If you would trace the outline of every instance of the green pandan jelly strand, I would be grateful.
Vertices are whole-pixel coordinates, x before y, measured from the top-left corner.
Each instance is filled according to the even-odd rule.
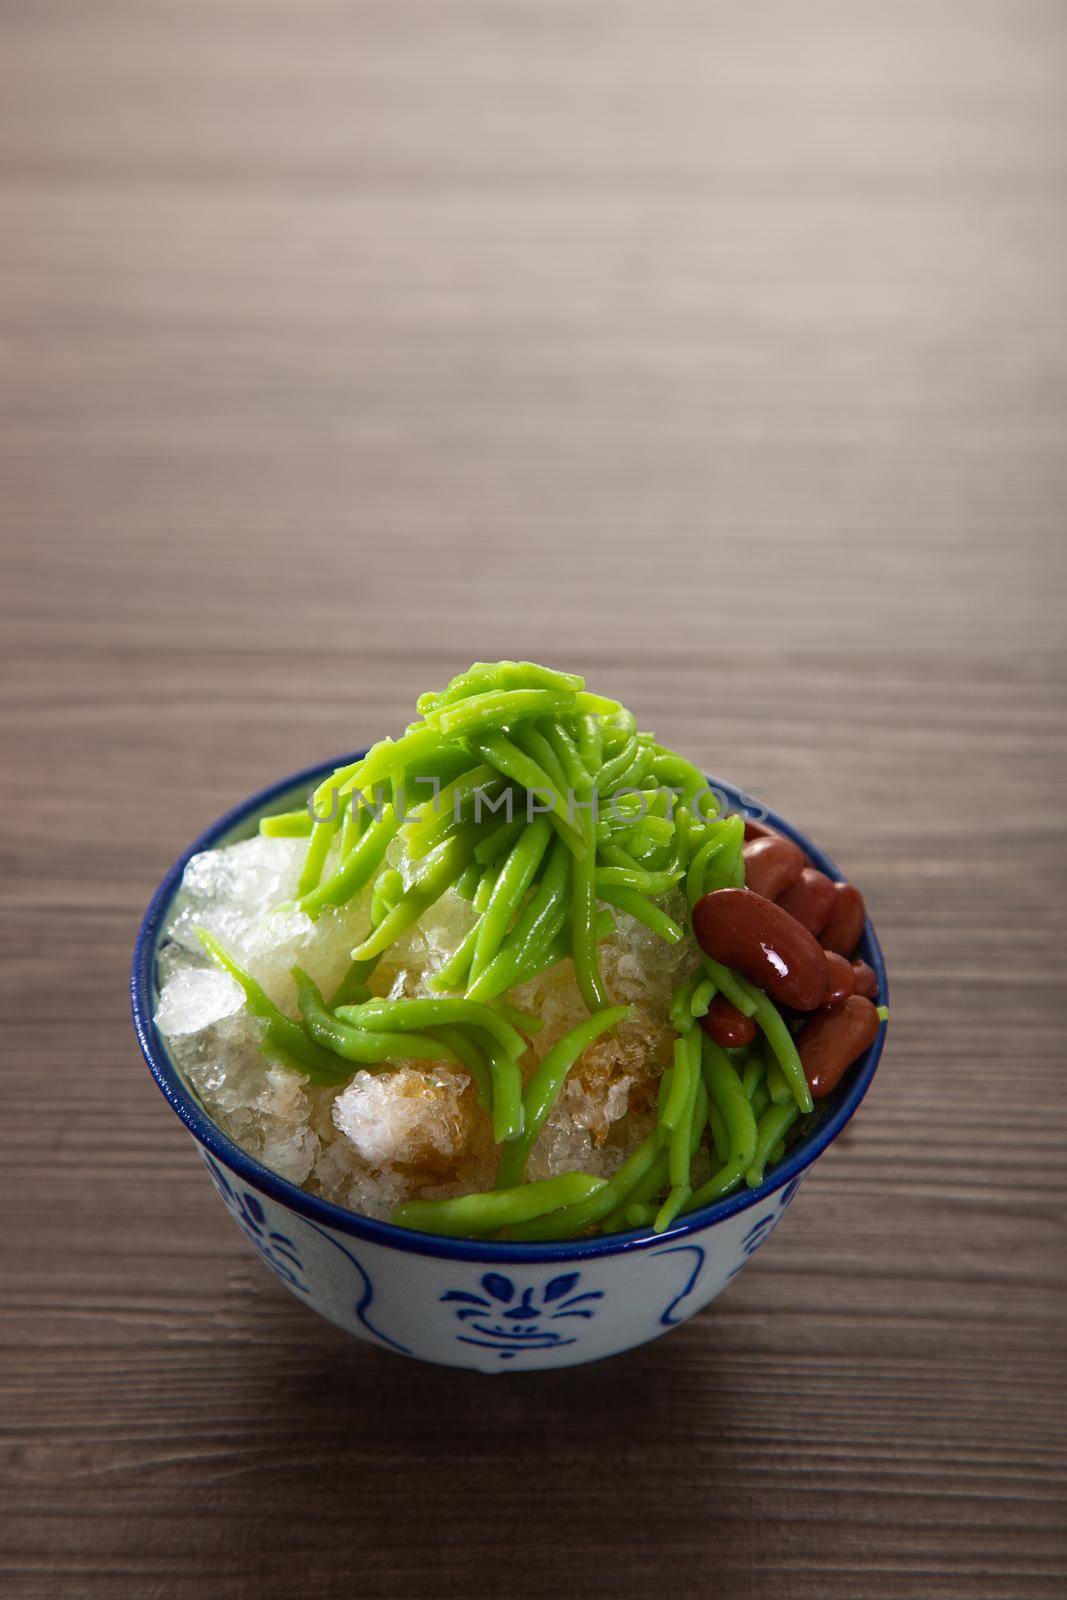
[[[492,1083],[492,1127],[494,1140],[499,1144],[513,1141],[522,1135],[524,1123],[524,1110],[522,1096],[522,1080],[517,1058],[493,1037],[486,1037],[485,1047]]]
[[[308,895],[319,883],[331,848],[340,826],[341,816],[341,805],[335,799],[332,813],[328,816],[317,816],[312,827],[307,848],[297,885],[297,898]]]
[[[602,1228],[603,1233],[614,1233],[628,1226],[641,1226],[640,1222],[630,1221],[629,1214],[632,1209],[650,1206],[647,1221],[651,1222],[658,1210],[658,1205],[651,1204],[662,1192],[667,1182],[669,1155],[667,1150],[660,1150],[655,1161],[640,1180],[630,1188],[624,1200],[603,1219]]]
[[[618,792],[630,792],[639,789],[643,781],[650,773],[653,760],[652,752],[638,742],[637,747],[629,764],[613,782],[607,783],[602,778],[598,786],[601,796],[612,796]]]
[[[724,820],[723,826],[726,837],[722,849],[714,855],[704,873],[703,892],[708,893],[724,887],[744,887],[744,823],[740,815],[735,814]]]
[[[349,794],[357,787],[366,756],[335,769],[316,786],[307,799],[306,806],[310,814],[314,816],[325,815],[334,809],[335,797]]]
[[[427,723],[447,739],[460,737],[474,739],[539,717],[572,714],[578,705],[575,693],[533,689],[493,690],[472,696],[427,714]]]
[[[369,798],[364,796],[358,809],[378,811],[373,802],[388,785],[390,799],[395,806],[402,825],[412,826],[425,817],[428,805],[430,818],[440,814],[441,808],[433,804],[442,792],[476,765],[476,759],[462,742],[445,742],[435,751],[428,751],[416,761],[397,763],[384,782],[376,786],[375,795]]]
[[[776,1058],[767,1063],[766,1081],[771,1101],[775,1105],[790,1105],[795,1104],[794,1095]]]
[[[696,1020],[707,1014],[709,1007],[717,992],[717,986],[712,978],[703,978],[693,992],[690,1002],[690,1013]]]
[[[552,829],[546,817],[538,816],[530,824],[512,847],[497,876],[484,914],[480,921],[469,973],[469,984],[473,985],[499,950],[540,866],[552,835]]]
[[[702,974],[698,971],[685,980],[674,992],[668,1007],[668,1019],[675,1032],[680,1035],[688,1032],[692,1025],[692,1000],[703,980]]]
[[[655,1215],[652,1228],[658,1235],[668,1229],[677,1217],[692,1194],[692,1188],[686,1184],[672,1186],[666,1199]]]
[[[559,933],[567,918],[572,857],[565,843],[557,837],[547,854],[541,878],[533,895],[521,914],[513,930],[508,935],[500,953],[507,959],[515,959],[517,967],[526,964],[537,951],[546,946]]]
[[[605,749],[610,744],[613,752],[627,738],[632,734],[636,735],[637,729],[636,718],[632,712],[620,705],[614,713],[604,715]]]
[[[544,1027],[544,1019],[513,1004],[502,996],[493,998],[492,1005],[510,1024],[527,1037],[536,1036]]]
[[[491,865],[506,855],[528,825],[524,814],[498,825],[479,842],[475,849],[475,861],[482,865]]]
[[[657,1214],[657,1207],[651,1204],[631,1202],[623,1212],[615,1211],[601,1224],[601,1234],[607,1235],[628,1230],[640,1231],[649,1227]]]
[[[743,844],[743,820],[735,816],[710,825],[689,864],[686,883],[686,893],[691,906],[713,888],[726,886],[739,836]],[[711,881],[712,867],[725,857],[727,864],[727,871],[722,882]]]
[[[429,981],[429,986],[436,991],[446,991],[465,988],[467,976],[477,940],[480,920],[473,925],[449,958]]]
[[[342,862],[349,856],[371,824],[372,818],[380,818],[383,807],[381,803],[375,808],[350,801],[345,806],[339,844],[339,857]]]
[[[495,884],[500,872],[501,863],[495,862],[482,868],[478,884],[471,902],[472,908],[482,916],[488,908]]]
[[[483,1238],[587,1200],[605,1185],[603,1179],[579,1173],[566,1173],[550,1179],[484,1194],[467,1195],[455,1199],[410,1201],[394,1211],[391,1219],[394,1225],[445,1236]]]
[[[599,1012],[569,1031],[548,1051],[539,1064],[524,1091],[524,1129],[521,1137],[505,1147],[501,1155],[496,1182],[498,1188],[505,1188],[522,1181],[529,1153],[552,1110],[568,1074],[585,1050],[600,1037],[632,1014],[629,1007],[618,1007]]]
[[[670,1161],[669,1150],[659,1149],[654,1132],[623,1165],[610,1181],[612,1202],[610,1210],[604,1211],[604,1201],[599,1207],[602,1217],[594,1219],[592,1226],[600,1219],[603,1232],[614,1232],[626,1226],[639,1226],[640,1222],[627,1224],[626,1215],[629,1206],[648,1203],[661,1193],[667,1182]],[[698,1073],[696,1104],[690,1131],[689,1150],[691,1160],[699,1146],[708,1114],[708,1095]],[[573,1237],[582,1230],[580,1216],[570,1216],[560,1224],[565,1231],[551,1237]],[[647,1147],[653,1141],[651,1160]]]
[[[756,1091],[763,1082],[766,1074],[766,1064],[758,1055],[751,1058],[745,1065],[742,1075],[742,1088],[747,1099],[751,1102]]]
[[[670,945],[676,945],[685,938],[684,929],[656,904],[635,890],[599,885],[596,892],[599,899],[634,918]]]
[[[389,1066],[401,1059],[458,1060],[452,1050],[440,1040],[424,1033],[412,1031],[363,1030],[338,1020],[338,1014],[329,1012],[316,985],[302,969],[294,967],[291,972],[297,986],[298,1002],[308,1030],[319,1044],[344,1060],[366,1067]]]
[[[577,746],[584,766],[591,779],[595,780],[602,764],[603,756],[603,724],[600,718],[586,713],[576,719]]]
[[[458,808],[450,807],[438,814],[413,842],[405,838],[408,856],[414,862],[428,854],[444,840],[473,826],[479,842],[483,842],[492,826],[498,805],[509,810],[514,803],[514,790],[495,772],[489,781],[479,785],[472,794],[461,798]]]
[[[709,1104],[707,1120],[712,1137],[712,1141],[716,1158],[721,1165],[729,1161],[729,1148],[723,1119],[718,1107],[713,1104]]]
[[[201,928],[196,931],[199,942],[215,964],[233,978],[243,991],[249,1011],[266,1024],[266,1040],[281,1053],[285,1064],[306,1075],[315,1083],[322,1085],[339,1085],[351,1075],[336,1058],[313,1041],[303,1026],[285,1015],[274,1003],[254,978],[238,965],[224,949],[216,937],[207,930]]]
[[[669,854],[669,847],[676,843],[677,831],[674,823],[668,819],[654,816],[646,816],[617,841],[630,857],[640,865],[645,865],[656,857]]]
[[[785,1104],[772,1104],[763,1112],[758,1125],[756,1149],[753,1161],[745,1174],[747,1186],[755,1189],[763,1180],[764,1172],[771,1152],[786,1134],[799,1117],[800,1113],[795,1103],[791,1101]]]
[[[290,838],[307,837],[311,832],[313,824],[311,816],[305,806],[295,810],[261,818],[259,824],[260,836]]]
[[[539,726],[554,755],[568,786],[577,795],[587,795],[592,787],[592,778],[586,768],[578,747],[567,728],[559,719],[551,719]]]
[[[316,809],[323,809],[319,797],[326,799],[334,786],[340,796],[357,793],[365,797],[373,794],[379,784],[389,781],[395,773],[419,772],[440,759],[448,746],[455,742],[444,739],[438,730],[424,725],[413,725],[397,741],[387,738],[377,742],[360,761],[340,770],[318,787],[315,798]]]
[[[669,1145],[669,1160],[668,1175],[673,1186],[688,1185],[689,1179],[693,1125],[701,1081],[701,1035],[699,1029],[695,1029],[682,1043],[687,1059],[687,1093],[682,1111],[672,1129]]]
[[[369,960],[351,962],[347,972],[328,1002],[328,1009],[332,1010],[341,1004],[357,1003],[372,997],[367,981],[377,967],[380,957],[374,957]]]
[[[723,1119],[729,1144],[731,1161],[739,1163],[743,1173],[754,1159],[756,1144],[756,1120],[737,1073],[722,1048],[705,1035],[702,1040],[702,1068],[706,1087],[712,1101],[718,1108]]]
[[[508,737],[500,732],[476,739],[473,744],[481,758],[503,775],[522,786],[556,819],[557,829],[575,855],[581,854],[582,842],[580,827],[571,816],[567,799],[540,765]]]
[[[297,903],[300,909],[314,919],[324,907],[345,904],[363,890],[382,865],[388,846],[398,830],[398,820],[394,807],[385,805],[381,817],[372,822],[348,856],[344,858],[332,876],[301,897]]]
[[[696,1029],[686,1042],[691,1054],[688,1095],[682,1117],[671,1135],[667,1155],[667,1174],[671,1187],[668,1195],[654,1219],[654,1231],[661,1233],[671,1225],[692,1194],[690,1179],[692,1158],[701,1140],[708,1113],[708,1094],[702,1080],[700,1061],[700,1034]]]
[[[638,743],[636,733],[631,733],[625,739],[617,754],[603,762],[596,776],[596,785],[598,793],[603,796],[611,793],[614,787],[631,765],[638,751]]]
[[[478,862],[476,850],[475,859],[456,880],[453,886],[455,893],[468,902],[472,901],[476,892],[482,876],[482,865]]]
[[[340,1007],[336,1014],[339,1020],[361,1029],[419,1030],[447,1025],[456,1025],[477,1028],[494,1039],[509,1056],[516,1059],[524,1053],[526,1045],[520,1033],[489,1006],[461,998],[418,997],[409,999],[373,999],[360,1005]]]
[[[468,998],[486,1000],[503,993],[520,981],[520,976],[552,943],[564,928],[568,913],[568,890],[571,855],[563,842],[557,839],[551,849],[545,871],[536,891],[500,950],[469,990]]]
[[[806,1114],[813,1110],[813,1102],[810,1089],[792,1035],[774,1004],[766,995],[760,993],[753,1015],[778,1063],[800,1111]]]
[[[754,1116],[757,1122],[770,1103],[769,1093],[765,1082],[758,1086],[752,1097],[751,1103]]]
[[[397,779],[402,781],[408,806],[417,806],[422,799],[420,779],[438,777],[444,782],[451,782],[463,770],[474,764],[474,759],[463,747],[461,741],[445,739],[436,728],[417,723],[409,726],[399,740],[384,739],[375,744],[360,761],[338,771],[320,785],[314,803],[321,809],[318,797],[323,796],[323,805],[334,787],[340,796],[351,794],[365,798],[376,793],[379,786]],[[414,793],[408,791],[408,774],[411,774],[411,789]]]
[[[590,714],[605,718],[627,715],[619,701],[587,690],[577,692],[575,699],[574,716]]]
[[[447,832],[449,827],[462,819],[465,808],[472,806],[477,792],[486,790],[488,785],[499,782],[499,774],[484,762],[470,768],[432,796],[424,800],[410,815],[404,830],[404,841],[411,856],[415,858],[425,855]]]
[[[647,1205],[660,1195],[668,1181],[670,1164],[670,1151],[661,1149],[644,1177],[631,1187],[624,1202],[606,1217],[603,1226],[603,1232],[614,1232],[626,1226],[638,1227],[654,1221],[661,1207],[651,1206],[647,1216],[642,1214],[636,1220],[629,1214],[634,1207],[640,1208]],[[709,1110],[708,1096],[699,1072],[696,1081],[696,1095],[689,1131],[688,1151],[690,1163],[700,1145]]]
[[[536,724],[525,723],[509,732],[514,743],[538,765],[548,778],[556,794],[566,800],[568,786],[562,766],[552,746]]]
[[[666,893],[675,886],[683,875],[681,864],[675,859],[662,871],[649,871],[641,867],[618,846],[609,843],[601,846],[600,855],[604,865],[596,867],[596,882],[599,887],[618,887],[631,888],[649,896],[658,896]]]
[[[658,873],[673,868],[677,869],[679,878],[684,877],[685,865],[676,839],[661,843],[630,834],[627,838],[615,841],[637,868],[646,873]]]
[[[692,1050],[689,1036],[677,1038],[674,1044],[673,1071],[668,1092],[659,1118],[660,1126],[669,1137],[678,1127],[690,1098],[693,1078],[699,1069],[699,1030],[692,1029],[696,1044],[696,1053]]]
[[[710,794],[706,777],[690,762],[658,745],[653,745],[652,772],[662,785],[679,791],[682,804],[688,806],[697,795],[703,797]]]
[[[707,956],[702,956],[702,964],[706,973],[715,983],[719,991],[739,1010],[746,1016],[752,1017],[758,1008],[759,992],[751,988],[738,974],[732,973],[729,969]]]
[[[621,842],[631,834],[642,819],[640,799],[636,796],[625,795],[618,797],[618,809],[607,808],[598,806],[596,828],[598,846],[611,842]]]
[[[485,1053],[473,1035],[473,1031],[457,1025],[443,1025],[432,1030],[432,1034],[447,1046],[466,1070],[475,1086],[478,1102],[483,1111],[492,1112],[492,1085],[489,1067]]]
[[[576,1237],[604,1221],[612,1212],[628,1203],[635,1188],[655,1164],[661,1152],[654,1130],[642,1142],[599,1191],[587,1199],[571,1205],[515,1229],[512,1236],[517,1240],[526,1241],[562,1240]],[[666,1152],[664,1152],[664,1169],[666,1165]]]
[[[519,973],[516,986],[528,982],[569,956],[573,959],[573,954],[567,930],[558,935],[546,949],[531,959],[529,964]],[[594,923],[594,939],[598,943],[612,936],[616,930],[616,925],[609,911],[603,909],[597,913]]]
[[[421,694],[416,702],[419,713],[425,716],[475,695],[492,691],[525,689],[547,690],[570,695],[575,694],[584,688],[584,680],[577,675],[564,673],[529,662],[502,661],[494,663],[474,663],[468,670],[452,679],[444,691]]]
[[[402,900],[404,889],[402,874],[395,868],[387,867],[380,872],[374,883],[371,900],[370,911],[371,922],[376,927],[384,918]]]
[[[401,901],[352,953],[353,959],[365,959],[383,952],[425,912],[455,881],[471,861],[475,839],[471,833],[452,837],[424,858],[419,876],[409,887]]]
[[[574,861],[572,871],[573,893],[572,897],[571,942],[576,977],[582,997],[590,1012],[601,1010],[607,1005],[607,998],[601,978],[595,930],[596,900],[596,861],[597,849],[592,814],[584,814],[583,821],[585,839],[583,851]]]
[[[713,1203],[731,1193],[740,1186],[744,1178],[746,1169],[737,1160],[731,1160],[719,1168],[706,1183],[693,1192],[682,1208],[682,1214],[686,1214]]]

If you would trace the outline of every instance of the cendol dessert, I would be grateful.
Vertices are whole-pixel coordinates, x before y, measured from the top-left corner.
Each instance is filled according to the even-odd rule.
[[[760,822],[723,811],[724,800],[690,762],[660,744],[618,702],[587,692],[581,678],[528,663],[478,664],[418,702],[419,720],[322,781],[301,808],[262,818],[258,835],[191,858],[160,945],[157,1024],[177,1065],[216,1124],[250,1155],[309,1192],[367,1215],[430,1232],[480,1238],[561,1240],[631,1229],[666,1230],[679,1216],[762,1180],[800,1136],[885,1020],[870,967],[854,959],[866,922],[860,891],[818,872],[795,843]]]

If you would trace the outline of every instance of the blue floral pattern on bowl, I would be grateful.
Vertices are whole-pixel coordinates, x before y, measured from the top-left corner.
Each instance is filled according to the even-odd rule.
[[[662,1327],[669,1328],[684,1320],[684,1315],[680,1317],[675,1315],[676,1309],[695,1289],[704,1267],[706,1256],[704,1248],[699,1245],[682,1245],[668,1247],[655,1252],[655,1257],[674,1256],[687,1256],[693,1258],[693,1263],[688,1277],[680,1291],[673,1296],[658,1318]]]
[[[290,1236],[270,1228],[266,1212],[260,1199],[248,1189],[239,1189],[231,1182],[223,1168],[209,1155],[201,1151],[202,1158],[214,1182],[217,1191],[244,1235],[270,1269],[295,1293],[312,1297],[314,1292],[303,1279],[307,1274],[299,1249]],[[356,1279],[357,1291],[351,1301],[351,1316],[375,1341],[404,1354],[410,1354],[409,1347],[386,1334],[369,1319],[368,1312],[374,1297],[374,1288],[367,1270],[346,1245],[317,1224],[298,1220],[298,1227],[311,1229],[312,1235],[323,1240],[348,1263]]]
[[[549,1327],[547,1323],[571,1319],[591,1321],[596,1311],[592,1303],[603,1299],[603,1291],[595,1290],[575,1294],[582,1276],[577,1272],[556,1276],[542,1287],[527,1285],[520,1290],[514,1280],[499,1272],[487,1272],[480,1278],[481,1293],[462,1289],[450,1289],[440,1296],[441,1301],[455,1304],[457,1321],[468,1324],[470,1332],[455,1334],[459,1342],[495,1351],[502,1361],[512,1360],[520,1351],[555,1348],[576,1343],[576,1337]]]
[[[239,1191],[230,1182],[222,1168],[210,1157],[204,1154],[203,1158],[220,1196],[243,1233],[265,1263],[288,1287],[301,1294],[310,1294],[310,1287],[303,1281],[304,1267],[291,1237],[269,1228],[262,1204],[250,1190]]]
[[[733,1277],[741,1270],[748,1260],[772,1233],[792,1200],[802,1180],[798,1176],[782,1189],[777,1197],[777,1204],[757,1219],[748,1230],[742,1242],[742,1258],[728,1276]]]

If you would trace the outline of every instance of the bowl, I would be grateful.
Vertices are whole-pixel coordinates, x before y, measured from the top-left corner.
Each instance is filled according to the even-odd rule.
[[[741,1191],[684,1217],[663,1233],[632,1232],[557,1244],[466,1241],[432,1236],[370,1219],[309,1194],[246,1154],[213,1123],[179,1073],[154,1022],[157,948],[187,862],[197,852],[253,835],[261,815],[301,803],[308,789],[341,764],[340,759],[299,772],[248,798],[205,831],[171,867],[149,904],[136,940],[131,982],[133,1022],[143,1054],[160,1090],[190,1133],[223,1204],[264,1263],[300,1301],[359,1339],[419,1360],[489,1373],[540,1371],[599,1360],[655,1339],[703,1309],[743,1269],[779,1224],[810,1168],[842,1131],[859,1106],[875,1073],[887,1030],[849,1070],[823,1118],[756,1189]],[[788,822],[768,810],[766,820],[801,845],[817,866],[837,880],[842,875],[827,856]],[[869,920],[858,952],[878,978],[880,1004],[888,1000],[882,952]],[[731,809],[744,810],[741,790],[713,779]]]

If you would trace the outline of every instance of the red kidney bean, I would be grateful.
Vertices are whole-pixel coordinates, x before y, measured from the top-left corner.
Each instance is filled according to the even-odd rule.
[[[712,1001],[706,1014],[699,1019],[701,1029],[723,1048],[731,1048],[745,1045],[751,1042],[757,1031],[755,1022],[740,1011],[722,995],[717,995]]]
[[[795,1041],[814,1100],[825,1097],[836,1087],[846,1069],[873,1043],[878,1031],[879,1021],[876,1009],[866,997],[853,994],[839,1006],[819,1011],[801,1030]]]
[[[831,917],[819,936],[822,947],[850,958],[863,935],[866,914],[863,896],[855,886],[839,881],[834,884],[835,903]]]
[[[799,880],[804,870],[804,859],[799,847],[784,837],[764,837],[747,842],[743,848],[746,887],[770,900],[777,900]]]
[[[855,975],[851,965],[842,955],[828,950],[825,954],[828,972],[828,990],[825,1004],[829,1007],[838,1006],[855,991]]]
[[[872,1000],[876,999],[878,992],[878,980],[873,970],[864,960],[856,960],[851,963],[855,981],[855,989],[856,993]]]
[[[810,932],[773,902],[747,888],[714,890],[696,903],[692,915],[694,934],[707,955],[744,975],[778,1003],[802,1011],[811,1011],[824,1002],[827,986],[826,955]]]
[[[785,910],[817,937],[829,922],[835,907],[836,899],[834,885],[827,875],[811,867],[806,867],[797,882],[778,902]]]
[[[753,819],[746,816],[744,820],[744,837],[746,842],[759,838],[784,838],[787,837],[768,823]],[[811,866],[810,858],[805,851],[801,851],[805,865]]]

